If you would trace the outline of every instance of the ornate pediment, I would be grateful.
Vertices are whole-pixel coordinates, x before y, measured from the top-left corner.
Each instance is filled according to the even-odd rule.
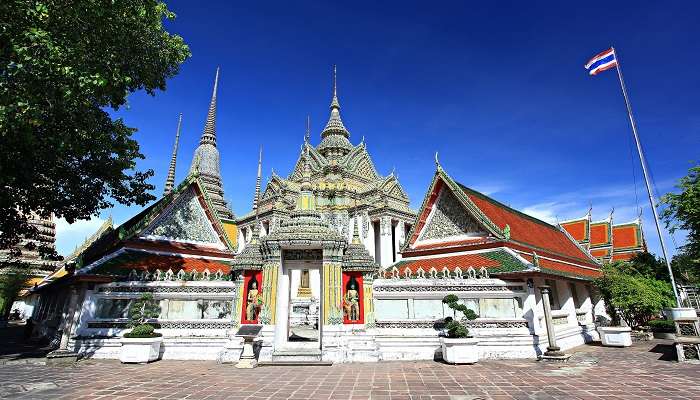
[[[373,163],[363,144],[361,144],[353,149],[345,158],[345,165],[348,171],[361,178],[368,181],[378,180],[379,176]]]
[[[388,176],[382,184],[381,187],[382,192],[391,197],[407,202],[409,201],[408,197],[395,176],[396,175],[392,175]]]
[[[308,151],[309,161],[309,165],[311,169],[312,173],[320,172],[327,163],[324,157],[312,146],[307,143],[305,143],[300,154],[293,171],[288,178],[290,180],[297,181],[301,180],[302,175],[304,166],[304,153]]]
[[[165,208],[138,237],[151,240],[163,240],[190,243],[206,244],[221,248],[225,247],[201,203],[194,185],[192,185],[177,196],[171,204]]]
[[[436,241],[453,238],[462,237],[475,237],[484,236],[488,235],[477,221],[465,208],[449,188],[442,188],[427,222],[425,226],[422,230],[418,239],[420,241]]]

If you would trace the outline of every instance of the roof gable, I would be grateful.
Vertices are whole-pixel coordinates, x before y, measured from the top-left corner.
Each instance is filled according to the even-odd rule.
[[[195,244],[201,244],[225,250],[226,246],[214,226],[216,222],[210,219],[205,210],[206,204],[200,197],[202,193],[198,193],[196,185],[191,185],[183,191],[138,235],[140,239],[177,242]]]
[[[417,242],[415,242],[416,246],[432,242],[446,242],[455,241],[461,239],[472,239],[476,237],[483,237],[489,235],[484,229],[465,209],[450,189],[442,185],[437,198],[424,227],[420,231]]]
[[[415,249],[422,234],[429,222],[430,217],[439,198],[443,186],[451,190],[461,207],[459,212],[469,216],[477,226],[482,227],[484,238],[488,241],[499,241],[509,242],[530,248],[539,252],[547,252],[553,256],[558,256],[591,264],[595,264],[595,260],[569,235],[562,229],[511,208],[487,196],[454,181],[439,165],[435,176],[419,212],[418,219],[408,236],[407,249]],[[465,235],[463,245],[475,245],[474,240]],[[454,246],[454,240],[450,240]]]

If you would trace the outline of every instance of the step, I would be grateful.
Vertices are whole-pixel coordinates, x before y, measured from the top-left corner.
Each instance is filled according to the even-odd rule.
[[[322,352],[318,349],[307,349],[301,348],[299,349],[282,349],[274,351],[272,355],[272,362],[295,362],[293,363],[302,362],[320,362],[322,359]]]
[[[334,363],[330,361],[264,361],[262,362],[258,362],[257,366],[330,366]]]

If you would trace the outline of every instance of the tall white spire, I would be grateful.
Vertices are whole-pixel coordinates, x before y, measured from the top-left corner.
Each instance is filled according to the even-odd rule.
[[[257,174],[256,180],[255,193],[253,201],[253,209],[257,219],[258,212],[258,208],[260,197],[261,186],[262,164],[262,144],[260,147]]]
[[[333,71],[333,91],[332,100],[330,106],[330,115],[327,123],[321,134],[322,140],[317,149],[325,156],[331,158],[338,158],[350,152],[353,148],[348,139],[350,135],[349,131],[345,128],[340,115],[340,106],[337,91],[337,71],[334,64]]]
[[[198,174],[203,184],[208,198],[219,217],[229,219],[234,219],[233,213],[229,208],[225,200],[220,171],[220,156],[217,148],[216,125],[217,92],[218,88],[219,72],[219,68],[217,67],[211,99],[203,132],[200,141],[200,143],[195,152],[190,170],[190,174]]]
[[[174,186],[175,180],[175,175],[177,155],[182,118],[182,113],[180,113],[179,116],[177,129],[176,134],[175,142],[173,148],[170,164],[166,181],[163,195],[165,196],[169,194],[172,190]]]

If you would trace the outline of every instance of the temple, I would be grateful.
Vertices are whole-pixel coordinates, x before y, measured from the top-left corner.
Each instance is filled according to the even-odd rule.
[[[481,358],[533,358],[544,353],[548,338],[555,336],[563,350],[595,339],[594,320],[605,316],[602,301],[595,297],[589,282],[600,274],[600,262],[563,227],[542,222],[456,182],[436,161],[436,171],[419,211],[411,210],[408,197],[395,174],[380,175],[373,163],[363,139],[356,145],[342,118],[335,69],[328,118],[317,145],[312,144],[309,123],[294,169],[285,177],[273,173],[263,188],[261,148],[251,211],[236,217],[225,199],[217,140],[216,119],[219,73],[218,68],[202,135],[187,176],[179,182],[175,176],[180,130],[178,125],[163,196],[118,227],[109,226],[91,238],[65,266],[32,290],[42,298],[34,314],[37,335],[51,337],[59,349],[97,358],[118,358],[131,302],[148,292],[159,302],[160,314],[152,322],[163,335],[161,359],[237,361],[241,356],[244,342],[234,333],[245,325],[260,326],[255,355],[261,363],[334,363],[362,361],[433,359],[440,354],[440,333],[446,317],[459,317],[441,303],[444,295],[455,294],[479,315],[477,319],[466,323],[478,339]],[[546,306],[540,287],[551,293],[551,316]]]
[[[627,261],[637,254],[647,250],[641,225],[641,218],[626,223],[614,224],[612,211],[607,219],[599,221],[592,221],[590,210],[584,217],[561,222],[561,226],[584,248],[600,262],[605,263],[616,261]]]

